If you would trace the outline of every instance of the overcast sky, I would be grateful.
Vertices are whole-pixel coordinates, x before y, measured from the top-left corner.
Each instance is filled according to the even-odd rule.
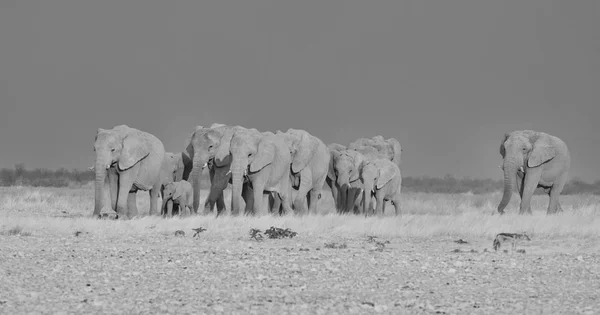
[[[27,168],[83,168],[93,165],[93,141],[98,127],[109,128],[123,123],[159,136],[168,151],[183,151],[185,137],[198,125],[209,125],[215,122],[273,131],[301,127],[326,142],[347,144],[358,137],[384,136],[398,138],[403,148],[403,174],[409,176],[464,176],[501,179],[499,145],[504,133],[519,129],[540,130],[563,138],[572,151],[572,175],[591,182],[600,179],[600,5],[597,0],[482,0],[406,1],[304,0],[300,1],[264,0],[167,1],[149,0],[0,0],[0,167],[13,167],[15,163],[24,163]]]

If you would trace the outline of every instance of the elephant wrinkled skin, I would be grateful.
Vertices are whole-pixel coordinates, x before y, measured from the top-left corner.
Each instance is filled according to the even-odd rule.
[[[504,209],[510,201],[515,184],[521,198],[519,214],[531,213],[530,202],[536,187],[542,187],[550,197],[547,214],[554,214],[562,211],[559,201],[559,196],[565,185],[570,167],[570,153],[565,143],[557,137],[545,133],[528,130],[519,130],[506,134],[500,146],[500,153],[503,158],[504,188],[503,196],[497,210],[500,214],[504,214]]]
[[[281,136],[284,140],[289,149],[292,160],[290,178],[291,182],[298,187],[296,197],[293,202],[293,208],[295,212],[303,214],[308,210],[308,213],[318,213],[317,205],[327,176],[330,159],[330,154],[326,145],[318,138],[303,130],[289,128],[286,132],[277,131],[276,135]],[[306,209],[305,200],[308,205],[308,209]]]
[[[363,183],[363,211],[365,215],[369,215],[373,213],[372,200],[371,196],[374,195],[376,199],[376,212],[381,215],[384,213],[385,201],[391,201],[395,209],[396,216],[400,213],[401,184],[402,180],[400,169],[394,162],[384,158],[378,158],[367,161],[364,161],[362,166],[361,179]]]
[[[94,146],[96,157],[94,169],[96,174],[95,179],[95,203],[93,215],[99,217],[104,204],[104,188],[108,185],[111,198],[111,208],[116,210],[118,217],[124,219],[137,216],[136,195],[137,190],[148,190],[150,195],[150,215],[158,214],[157,199],[161,185],[160,172],[166,151],[161,141],[153,135],[125,125],[120,125],[108,130],[99,128],[96,135]]]
[[[223,124],[215,123],[207,128],[198,125],[189,140],[186,150],[192,160],[193,167],[192,172],[194,194],[193,210],[197,213],[200,201],[200,175],[206,166],[209,170],[209,176],[211,184],[210,191],[205,201],[204,210],[205,213],[212,212],[216,204],[218,215],[225,211],[225,205],[223,192],[231,181],[231,154],[227,155],[219,159],[215,159],[215,155],[221,144],[224,135],[229,132],[239,129],[246,129],[239,126],[228,126]],[[243,196],[248,208],[251,204],[252,197],[247,183],[243,183]],[[250,130],[258,132],[255,128]]]
[[[239,203],[242,192],[242,185],[245,177],[251,185],[253,194],[252,213],[257,214],[263,211],[264,202],[263,193],[267,191],[273,193],[278,193],[285,212],[289,212],[291,208],[290,203],[291,196],[290,165],[292,161],[289,149],[282,138],[270,132],[261,133],[254,129],[248,129],[242,127],[226,131],[223,137],[215,155],[215,161],[222,160],[231,154],[232,196],[231,214],[238,215],[241,207]]]

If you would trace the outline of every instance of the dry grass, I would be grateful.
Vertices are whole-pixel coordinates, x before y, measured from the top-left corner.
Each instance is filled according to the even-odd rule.
[[[516,216],[519,198],[515,195],[504,216],[492,215],[500,199],[500,194],[480,195],[456,195],[413,193],[405,194],[402,209],[402,215],[398,217],[392,216],[366,218],[359,216],[338,216],[333,213],[333,204],[329,192],[325,191],[320,202],[321,214],[302,217],[290,216],[283,217],[265,216],[258,217],[202,216],[165,219],[158,217],[145,217],[128,221],[91,220],[94,198],[92,189],[11,187],[0,189],[0,235],[35,235],[71,234],[77,230],[110,237],[120,235],[166,233],[179,229],[189,231],[202,225],[215,236],[236,238],[246,237],[251,228],[265,229],[274,226],[291,229],[304,235],[337,235],[349,237],[372,235],[391,237],[423,238],[444,236],[493,238],[498,232],[518,232],[525,231],[538,239],[572,238],[585,239],[600,237],[600,197],[589,195],[561,196],[564,213],[549,217],[544,213],[549,199],[545,196],[535,196],[532,202],[533,216]],[[148,211],[148,193],[139,193],[138,204],[141,214]],[[393,207],[388,204],[389,213],[393,213]],[[229,201],[229,191],[225,198]]]

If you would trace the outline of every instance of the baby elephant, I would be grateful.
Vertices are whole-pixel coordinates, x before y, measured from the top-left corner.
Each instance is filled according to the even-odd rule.
[[[161,214],[164,215],[172,216],[172,208],[179,205],[179,214],[182,215],[190,212],[192,208],[193,202],[193,190],[192,186],[189,182],[185,180],[174,182],[170,182],[165,185],[163,191],[163,204]],[[171,201],[171,205],[167,205],[169,201]]]
[[[387,159],[381,158],[377,158],[368,161],[364,161],[362,165],[361,179],[363,183],[363,211],[365,215],[369,215],[373,213],[372,200],[373,194],[376,199],[376,212],[383,215],[385,201],[391,201],[395,208],[396,216],[400,211],[401,187],[402,178],[400,170],[397,164]]]

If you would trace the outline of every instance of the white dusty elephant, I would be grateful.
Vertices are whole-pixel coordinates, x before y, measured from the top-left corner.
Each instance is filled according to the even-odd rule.
[[[400,214],[401,188],[402,177],[399,167],[393,162],[384,158],[378,158],[370,160],[364,160],[361,169],[361,180],[363,184],[363,214],[368,215],[373,214],[372,195],[376,200],[376,212],[383,216],[385,205],[385,201],[391,201],[395,208],[396,215]]]
[[[284,212],[291,212],[291,197],[290,166],[292,161],[289,149],[283,139],[270,132],[262,133],[258,132],[254,129],[237,128],[227,130],[223,137],[215,155],[215,160],[222,160],[231,154],[232,196],[231,214],[236,216],[240,212],[240,197],[242,193],[242,186],[245,176],[251,184],[253,194],[252,211],[255,215],[261,213],[265,207],[263,192],[278,193]]]
[[[360,197],[362,190],[362,184],[360,180],[360,168],[363,161],[367,158],[361,153],[354,150],[343,150],[339,151],[334,149],[330,149],[331,157],[328,175],[331,185],[333,198],[338,200],[340,204],[336,206],[338,212],[344,214],[352,211],[357,214],[360,210]]]
[[[193,204],[193,189],[191,184],[188,181],[182,180],[180,181],[170,182],[165,185],[163,192],[163,201],[161,209],[161,214],[171,217],[173,214],[173,208],[179,208],[178,212],[180,216],[191,213],[191,211]]]
[[[205,213],[212,212],[217,205],[217,216],[226,209],[223,192],[231,181],[231,174],[230,170],[231,160],[230,154],[221,159],[214,159],[215,155],[223,137],[226,132],[245,128],[238,126],[228,126],[223,124],[215,123],[208,127],[197,126],[195,131],[189,139],[186,151],[193,161],[192,179],[194,191],[194,202],[193,209],[197,213],[200,202],[200,176],[204,168],[208,166],[211,185],[209,194],[206,199],[204,209]],[[243,191],[242,195],[249,207],[252,195],[247,182],[243,184]],[[249,129],[257,133],[259,132],[255,129]]]
[[[332,143],[327,146],[330,154],[330,160],[328,170],[328,174],[326,180],[326,182],[329,187],[330,188],[337,212],[340,213],[342,212],[343,205],[345,201],[341,199],[340,188],[337,182],[337,177],[335,171],[335,162],[334,158],[336,152],[340,152],[346,150],[347,148],[346,146],[336,143]]]
[[[553,214],[562,211],[559,201],[559,196],[565,185],[570,167],[570,152],[566,145],[561,139],[545,133],[528,130],[518,130],[505,135],[500,147],[500,153],[503,158],[502,168],[504,173],[504,191],[502,199],[497,210],[502,215],[511,198],[515,184],[521,198],[519,214],[531,213],[530,202],[536,188],[541,187],[548,193],[550,198],[547,214]]]
[[[98,217],[104,205],[103,196],[107,180],[111,199],[111,208],[116,210],[118,217],[124,219],[137,216],[136,195],[137,190],[145,190],[150,192],[150,206],[149,215],[158,214],[157,200],[161,185],[160,172],[165,153],[163,143],[153,135],[125,125],[120,125],[108,130],[99,128],[95,139],[94,148],[96,156],[95,169],[96,176],[95,181],[95,205],[93,215]]]
[[[318,213],[317,205],[320,198],[325,181],[327,177],[330,158],[330,152],[326,145],[318,138],[303,130],[289,128],[285,133],[279,131],[275,134],[283,138],[290,151],[292,159],[290,178],[292,183],[296,185],[297,193],[296,197],[293,202],[293,208],[296,213],[305,214],[306,210],[310,213]],[[305,205],[305,200],[308,205],[307,210]]]

